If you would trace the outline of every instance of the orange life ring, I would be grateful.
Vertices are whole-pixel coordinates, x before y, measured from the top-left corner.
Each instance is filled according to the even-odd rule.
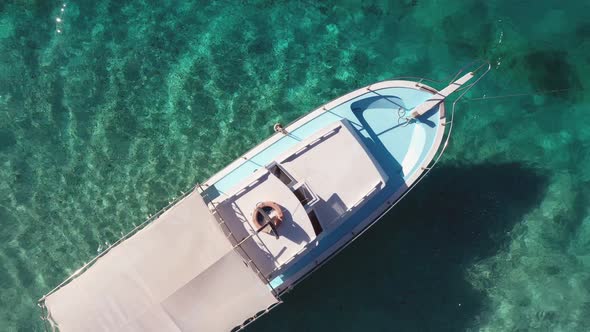
[[[259,209],[263,210],[271,219],[276,229],[282,222],[284,218],[283,211],[277,203],[270,201],[265,201],[257,204],[256,208],[254,211],[252,220],[257,229],[270,234],[273,228],[267,227],[261,230],[265,223],[264,217],[259,211]]]

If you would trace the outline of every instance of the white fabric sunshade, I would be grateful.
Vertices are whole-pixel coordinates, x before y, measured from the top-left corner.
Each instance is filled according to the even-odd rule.
[[[51,319],[62,331],[228,331],[253,315],[278,301],[270,290],[242,260],[223,233],[199,194],[195,190],[152,223],[109,251],[87,270],[68,284],[46,297],[45,303]]]

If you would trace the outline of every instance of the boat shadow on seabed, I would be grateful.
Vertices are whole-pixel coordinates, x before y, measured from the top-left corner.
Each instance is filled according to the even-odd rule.
[[[538,171],[517,163],[458,166],[442,166],[434,170],[425,180],[428,185],[418,186],[402,202],[361,238],[295,290],[285,296],[288,300],[271,315],[262,318],[251,327],[256,331],[320,331],[324,330],[345,331],[359,331],[368,329],[372,331],[460,331],[470,327],[483,308],[485,296],[465,280],[465,273],[474,262],[492,256],[508,243],[508,234],[524,215],[539,204],[547,187],[547,178]]]

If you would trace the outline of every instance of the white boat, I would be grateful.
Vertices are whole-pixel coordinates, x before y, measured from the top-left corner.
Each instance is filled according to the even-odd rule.
[[[490,70],[489,63],[478,63],[473,71],[459,73],[441,91],[425,84],[430,80],[415,78],[395,79],[372,84],[337,98],[284,127],[277,125],[275,134],[149,219],[80,269],[39,301],[48,329],[64,331],[230,331],[240,330],[281,302],[280,297],[366,230],[410,191],[436,163],[444,151],[450,135],[454,110],[447,113],[445,103],[448,96],[460,89],[457,100]]]

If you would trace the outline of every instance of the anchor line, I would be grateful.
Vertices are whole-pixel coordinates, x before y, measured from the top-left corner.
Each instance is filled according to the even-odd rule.
[[[491,96],[489,97],[484,95],[483,97],[464,99],[463,102],[476,101],[480,100],[495,99],[512,98],[530,96],[549,94],[559,93],[574,90],[573,88],[568,88],[566,89],[559,89],[540,91],[528,93],[523,93],[511,94]]]

